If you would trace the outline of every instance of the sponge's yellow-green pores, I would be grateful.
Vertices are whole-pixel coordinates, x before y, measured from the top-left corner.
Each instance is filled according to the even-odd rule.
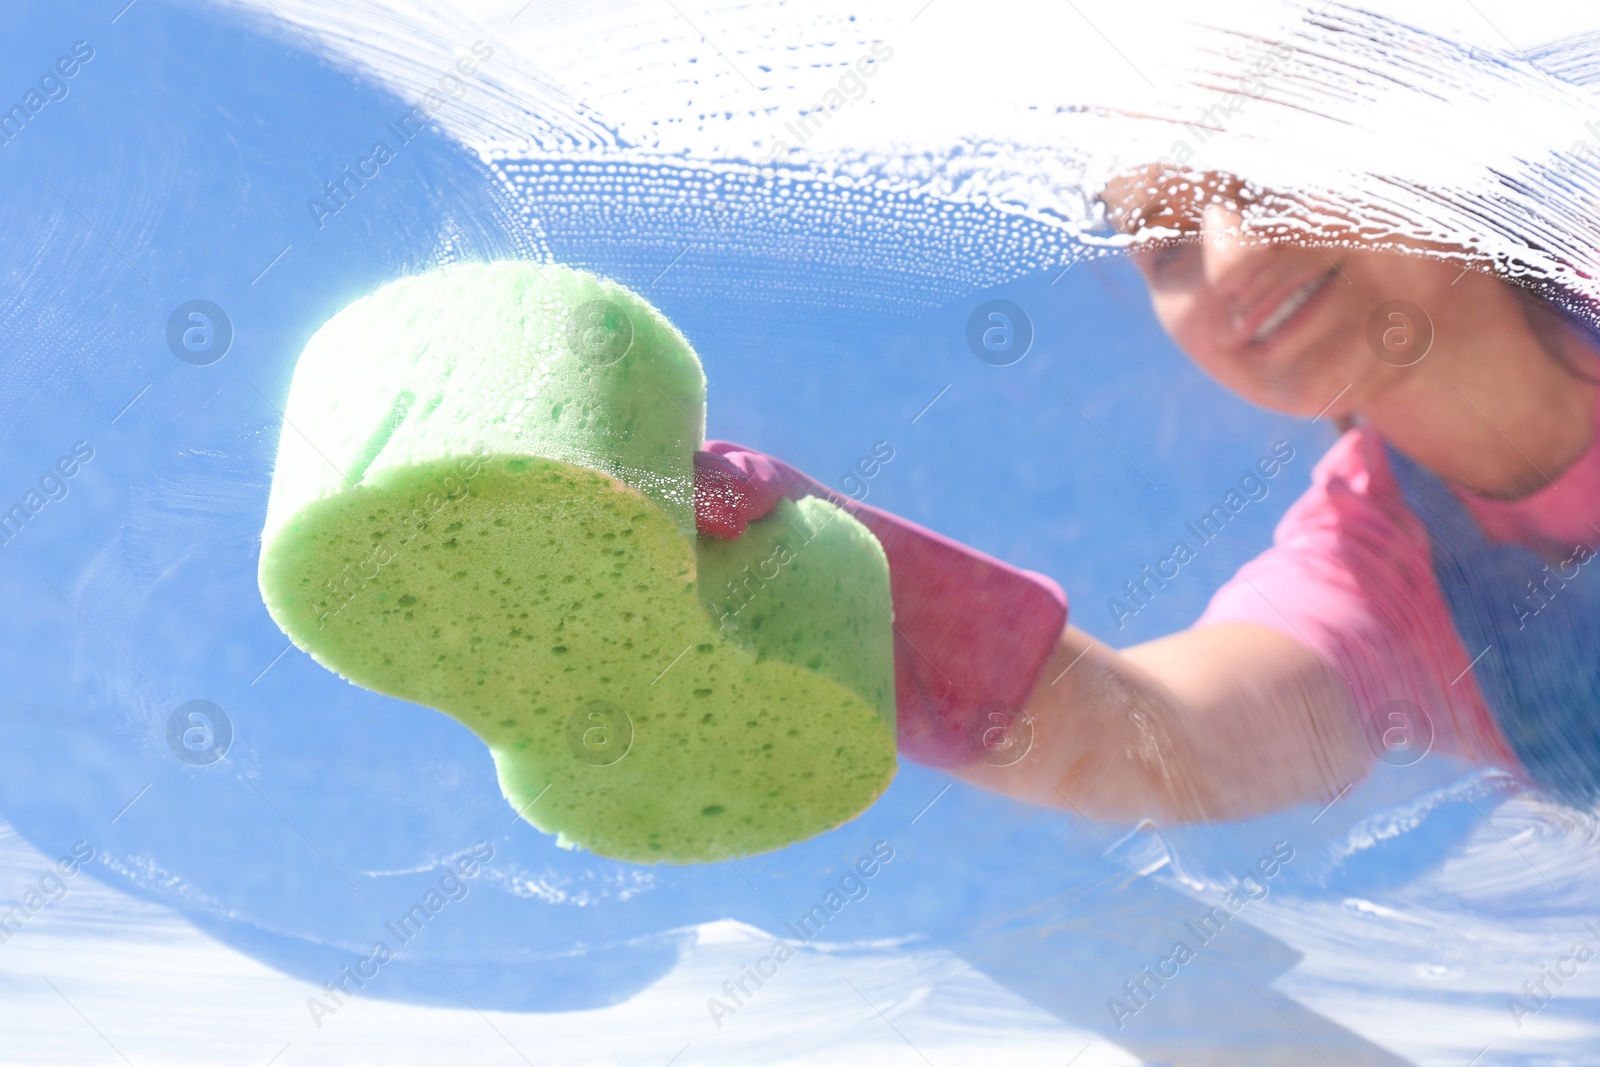
[[[264,532],[258,582],[269,611],[294,644],[354,683],[447,712],[479,734],[491,749],[505,797],[535,827],[603,855],[638,862],[705,862],[773,849],[834,827],[863,811],[888,785],[896,766],[888,568],[880,545],[861,524],[823,499],[786,502],[734,542],[695,537],[691,453],[702,443],[705,377],[687,341],[642,297],[570,268],[505,262],[453,267],[393,283],[336,314],[310,339],[292,378]]]

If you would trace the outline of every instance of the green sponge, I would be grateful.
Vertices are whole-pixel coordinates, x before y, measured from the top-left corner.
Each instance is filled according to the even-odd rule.
[[[353,683],[450,713],[489,744],[505,796],[533,826],[602,855],[637,862],[705,862],[771,850],[839,825],[865,809],[887,786],[896,768],[888,564],[875,537],[846,513],[820,498],[785,503],[734,542],[694,535],[692,454],[703,439],[705,377],[688,343],[647,301],[619,286],[568,268],[504,262],[453,267],[394,282],[338,313],[313,336],[297,364],[287,403],[263,538],[258,582],[270,614],[296,645]]]

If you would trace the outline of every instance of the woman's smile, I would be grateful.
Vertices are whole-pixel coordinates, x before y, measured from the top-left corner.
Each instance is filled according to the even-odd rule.
[[[1325,296],[1338,275],[1337,264],[1308,279],[1301,279],[1274,287],[1264,298],[1254,301],[1243,311],[1234,315],[1234,347],[1258,351],[1270,351],[1308,321],[1325,301]]]

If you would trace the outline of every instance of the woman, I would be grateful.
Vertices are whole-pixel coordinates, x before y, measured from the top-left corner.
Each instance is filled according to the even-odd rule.
[[[1154,225],[1186,235],[1134,245],[1160,323],[1203,371],[1248,400],[1279,412],[1336,420],[1347,429],[1314,469],[1312,485],[1278,525],[1273,545],[1224,586],[1189,630],[1117,651],[1065,623],[1064,600],[1050,580],[1014,570],[871,507],[850,508],[885,542],[894,590],[901,748],[977,784],[1029,801],[1111,816],[1186,820],[1234,818],[1337,797],[1381,758],[1408,763],[1431,749],[1516,769],[1561,799],[1588,804],[1600,790],[1600,583],[1586,566],[1600,540],[1600,449],[1595,443],[1597,393],[1589,337],[1528,291],[1436,256],[1342,245],[1274,244],[1248,240],[1243,220],[1258,199],[1236,180],[1189,182],[1143,175],[1114,184],[1103,196],[1112,218],[1128,233]],[[774,459],[715,442],[698,463],[701,533],[730,537],[778,495],[825,491]]]

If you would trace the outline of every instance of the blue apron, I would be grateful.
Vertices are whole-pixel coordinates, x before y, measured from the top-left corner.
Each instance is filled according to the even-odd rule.
[[[1523,544],[1491,544],[1460,498],[1434,474],[1386,444],[1388,455],[1408,508],[1422,521],[1430,540],[1433,570],[1469,659],[1488,649],[1471,670],[1502,732],[1538,788],[1562,803],[1589,809],[1600,796],[1600,559],[1573,548],[1559,564],[1548,564]]]

